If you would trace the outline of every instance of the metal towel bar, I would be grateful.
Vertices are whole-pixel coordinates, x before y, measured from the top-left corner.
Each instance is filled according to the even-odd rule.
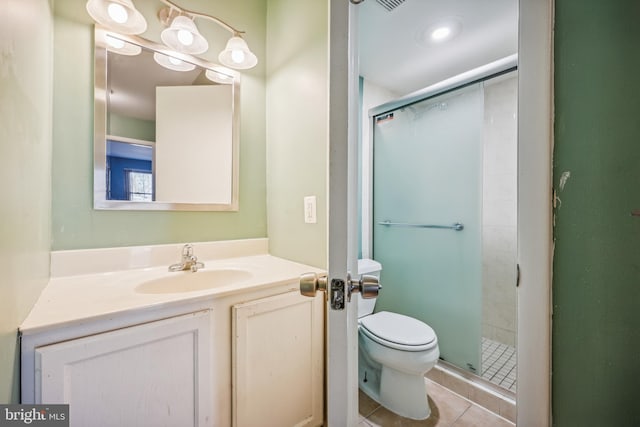
[[[421,228],[444,229],[452,229],[458,231],[464,230],[464,225],[461,223],[455,223],[452,225],[435,225],[423,224],[403,223],[399,223],[393,222],[386,220],[387,221],[382,221],[377,224],[388,226],[393,226],[406,227]]]

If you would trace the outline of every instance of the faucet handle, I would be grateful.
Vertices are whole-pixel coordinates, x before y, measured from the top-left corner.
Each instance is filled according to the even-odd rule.
[[[185,244],[182,251],[182,255],[184,258],[189,257],[193,257],[193,248],[192,244]]]
[[[194,256],[193,258],[192,256],[192,263],[190,267],[190,269],[192,272],[196,272],[200,269],[205,267],[204,263],[196,260],[198,259]]]

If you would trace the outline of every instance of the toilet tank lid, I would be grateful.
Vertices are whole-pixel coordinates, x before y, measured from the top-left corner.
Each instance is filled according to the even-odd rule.
[[[381,271],[382,267],[380,263],[372,259],[358,259],[358,274],[362,275],[363,274],[367,274]]]

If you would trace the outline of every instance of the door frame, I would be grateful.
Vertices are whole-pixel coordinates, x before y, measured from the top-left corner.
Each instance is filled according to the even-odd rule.
[[[519,285],[517,294],[518,326],[518,354],[517,423],[519,427],[537,427],[544,420],[551,426],[551,285],[553,244],[552,233],[553,80],[553,0],[519,0],[518,161],[518,240]],[[355,251],[353,237],[355,226],[350,219],[349,208],[356,196],[349,193],[348,184],[355,190],[348,169],[355,170],[358,125],[356,13],[349,0],[330,0],[329,83],[329,184],[329,251],[328,255],[329,277],[346,277],[347,270],[355,271],[355,259],[347,257]],[[329,426],[356,426],[358,417],[357,348],[356,304],[343,311],[327,310],[327,422]]]
[[[552,226],[553,91],[553,22],[554,0],[519,0],[518,131],[518,246],[519,286],[517,292],[517,337],[517,374],[518,382],[516,398],[517,422],[518,427],[539,426],[543,422],[551,423],[551,294],[553,249]]]

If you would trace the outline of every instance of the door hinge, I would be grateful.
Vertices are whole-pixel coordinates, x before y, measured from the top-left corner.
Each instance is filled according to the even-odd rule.
[[[519,264],[517,264],[516,267],[517,272],[516,281],[516,287],[519,287],[520,285],[521,273]]]

